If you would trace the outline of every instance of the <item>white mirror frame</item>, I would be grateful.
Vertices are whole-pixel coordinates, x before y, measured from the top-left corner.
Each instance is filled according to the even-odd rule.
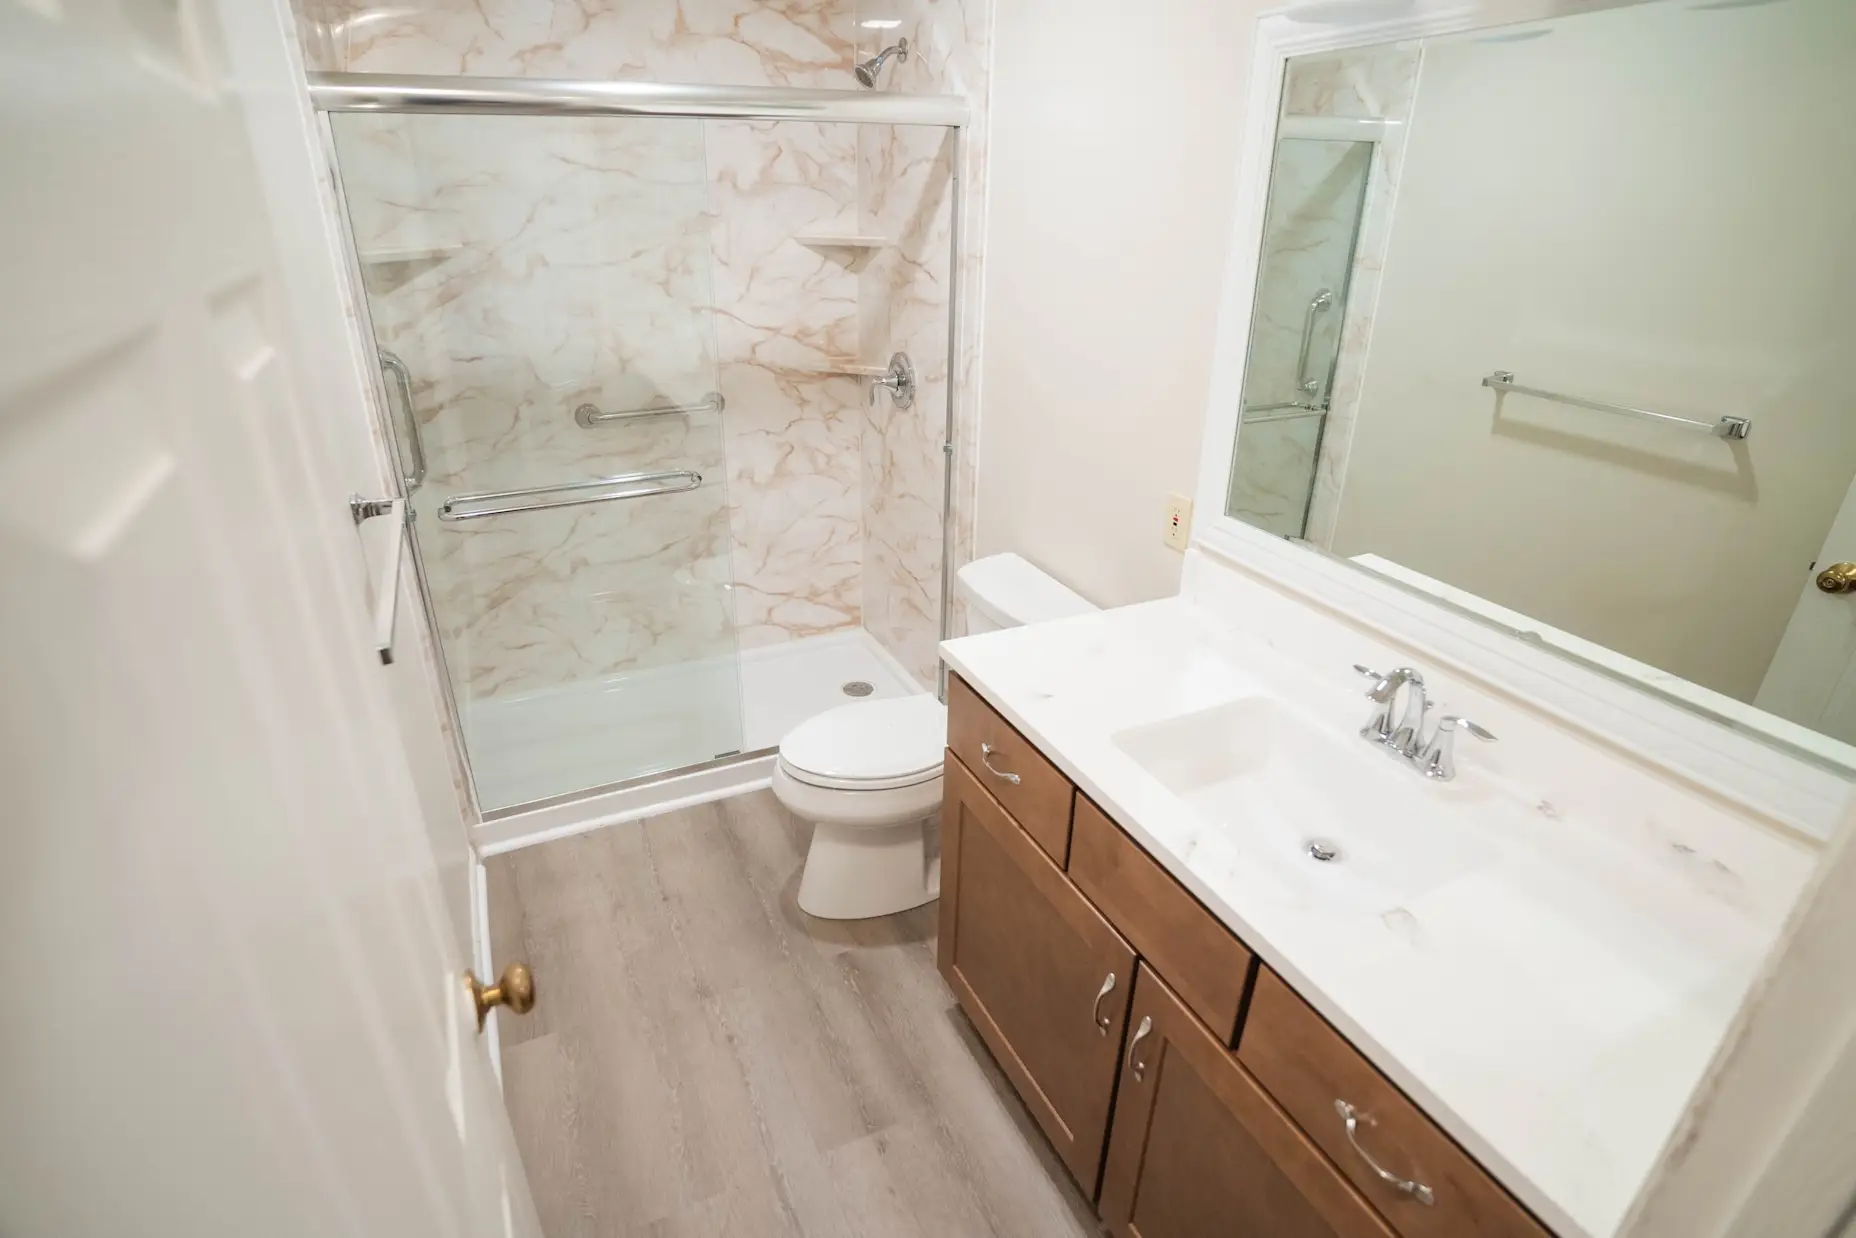
[[[1626,7],[1650,0],[1409,0],[1378,5],[1401,10],[1396,17],[1310,19],[1326,0],[1304,0],[1298,20],[1295,6],[1258,19],[1237,186],[1235,221],[1219,315],[1196,498],[1195,546],[1242,571],[1407,644],[1417,656],[1515,695],[1568,727],[1583,731],[1817,840],[1828,840],[1840,829],[1856,775],[1780,735],[1748,733],[1562,652],[1520,639],[1507,629],[1342,559],[1271,534],[1225,514],[1226,492],[1236,440],[1280,99],[1289,58]],[[1337,13],[1371,9],[1371,3],[1334,6]]]

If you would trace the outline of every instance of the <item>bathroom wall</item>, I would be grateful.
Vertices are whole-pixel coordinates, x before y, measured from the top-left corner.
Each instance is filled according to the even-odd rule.
[[[1195,492],[1217,315],[1230,233],[1255,18],[1274,0],[1155,0],[1135,6],[1104,0],[997,0],[983,368],[977,552],[1016,550],[1099,604],[1117,605],[1175,593],[1182,559],[1162,543],[1165,495]]]
[[[725,462],[727,533],[700,502],[683,497],[588,509],[569,535],[532,538],[440,531],[473,551],[428,556],[457,675],[482,692],[520,691],[715,652],[727,614],[711,605],[717,580],[729,588],[742,646],[751,648],[865,624],[922,680],[932,678],[939,618],[941,441],[947,375],[948,144],[943,134],[793,123],[596,121],[576,153],[558,152],[553,167],[528,166],[538,217],[569,198],[594,215],[545,244],[506,235],[478,283],[470,351],[521,352],[553,311],[539,298],[519,295],[536,280],[502,260],[512,243],[542,267],[585,264],[588,244],[610,252],[640,284],[599,286],[575,323],[543,348],[587,363],[552,376],[524,375],[530,390],[472,393],[513,409],[523,446],[546,437],[569,476]],[[866,30],[852,2],[758,4],[661,0],[604,9],[540,0],[371,6],[300,0],[305,46],[313,66],[364,71],[525,75],[853,88],[852,64],[895,35],[909,35],[917,55],[892,67],[884,88],[965,92],[983,109],[989,15],[984,4],[912,0],[884,9],[895,29]],[[726,415],[586,431],[564,416],[592,385],[602,408],[698,397],[712,385],[728,400]],[[912,353],[925,382],[912,414],[892,417],[886,396],[870,411],[853,364],[882,364],[896,347]],[[694,174],[670,191],[648,168],[681,124],[696,131]],[[436,291],[398,326],[380,324],[390,348],[460,308]],[[426,187],[421,209],[432,221],[457,217],[472,187],[454,180]],[[873,252],[801,243],[797,236],[876,231],[898,238],[898,248]],[[456,417],[452,394],[420,374],[423,417]],[[595,355],[571,342],[622,330],[619,355]],[[481,128],[455,151],[460,176],[483,140]],[[681,231],[651,224],[668,194]],[[983,143],[969,143],[969,176],[983,163]],[[454,369],[468,358],[448,355],[430,369]],[[523,302],[522,317],[489,310]]]
[[[1855,269],[1856,166],[1841,156],[1856,116],[1844,53],[1856,40],[1856,10],[1838,0],[1797,0],[1770,7],[1715,9],[1654,5],[1583,16],[1536,40],[1433,42],[1425,60],[1333,549],[1345,555],[1368,550],[1731,696],[1751,700],[1856,467],[1856,384],[1843,357],[1856,330],[1847,289]],[[1501,368],[1536,386],[1711,420],[1727,412],[1754,420],[1745,444],[1515,396],[1498,403],[1480,379]]]

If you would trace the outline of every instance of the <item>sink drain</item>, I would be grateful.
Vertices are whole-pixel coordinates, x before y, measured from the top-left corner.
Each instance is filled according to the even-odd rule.
[[[1341,853],[1339,847],[1326,840],[1316,839],[1308,842],[1306,849],[1307,854],[1316,861],[1325,863],[1333,861],[1339,858]]]
[[[853,680],[845,683],[840,687],[843,694],[850,697],[859,698],[870,696],[874,690],[870,682]]]

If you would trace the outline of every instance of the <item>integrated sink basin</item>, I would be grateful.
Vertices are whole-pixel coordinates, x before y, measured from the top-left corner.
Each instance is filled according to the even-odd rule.
[[[1255,896],[1332,911],[1378,915],[1492,860],[1492,850],[1459,814],[1452,789],[1437,786],[1350,733],[1332,738],[1268,698],[1251,697],[1113,733],[1110,741],[1208,825],[1204,849],[1228,852],[1234,880],[1241,880]]]

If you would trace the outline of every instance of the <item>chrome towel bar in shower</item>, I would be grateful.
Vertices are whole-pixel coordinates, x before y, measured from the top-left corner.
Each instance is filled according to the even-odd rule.
[[[1572,406],[1704,431],[1722,439],[1745,440],[1750,436],[1751,423],[1749,419],[1733,416],[1723,416],[1714,423],[1638,408],[1608,403],[1517,384],[1513,372],[1497,371],[1482,379],[1482,385],[1501,393],[1513,393]]]
[[[690,491],[702,486],[702,475],[690,470],[624,474],[578,482],[503,491],[451,496],[439,506],[438,515],[441,521],[454,522],[527,511],[569,507]],[[579,495],[546,502],[519,502],[548,495]],[[609,491],[615,487],[643,487],[614,493],[584,493],[590,491]]]
[[[583,403],[575,409],[575,421],[586,428],[619,422],[675,415],[685,415],[701,412],[721,413],[725,407],[725,400],[719,392],[712,391],[701,400],[691,404],[667,406],[656,406],[620,411],[603,411],[591,403]]]

